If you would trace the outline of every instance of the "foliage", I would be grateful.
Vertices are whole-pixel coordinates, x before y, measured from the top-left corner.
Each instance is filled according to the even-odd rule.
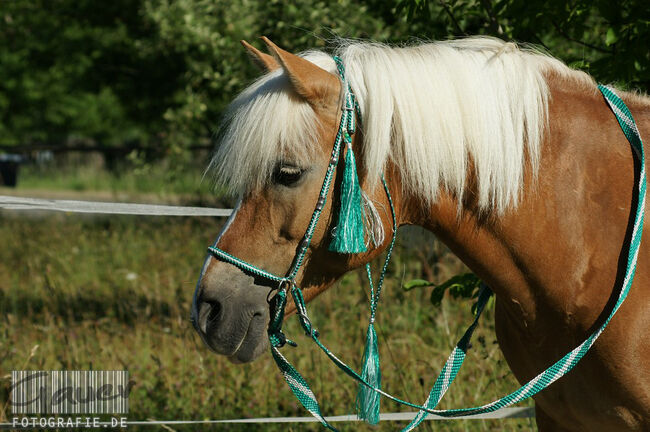
[[[327,38],[336,35],[385,39],[408,35],[406,20],[395,21],[390,27],[372,9],[372,4],[360,4],[355,0],[323,1],[240,0],[231,2],[208,0],[119,0],[100,3],[88,0],[33,0],[28,2],[0,1],[0,144],[9,145],[42,142],[63,145],[68,141],[91,141],[113,146],[132,141],[152,146],[164,146],[168,152],[177,153],[189,145],[209,141],[224,107],[245,84],[258,75],[239,43],[240,39],[254,40],[265,34],[292,51],[324,46]]]
[[[172,53],[157,49],[156,28],[144,18],[137,2],[126,0],[99,3],[88,0],[74,1],[62,0],[35,0],[27,2],[1,1],[0,7],[0,143],[7,144],[42,142],[60,142],[67,139],[92,140],[114,145],[151,136],[162,126],[160,120],[164,107],[172,103],[172,97],[179,84],[176,76],[183,66],[179,58]]]
[[[603,82],[614,82],[629,87],[636,87],[650,92],[650,51],[647,43],[650,38],[650,7],[646,0],[624,0],[616,2],[605,0],[577,0],[568,2],[555,0],[399,0],[398,9],[408,16],[410,21],[427,30],[424,35],[439,38],[477,34],[490,35],[504,39],[531,43],[541,46],[570,65],[587,71]]]
[[[646,0],[607,1],[511,0],[301,0],[290,2],[278,0],[115,0],[107,3],[88,0],[38,0],[22,1],[0,0],[0,145],[40,143],[63,145],[71,141],[116,146],[137,142],[176,155],[192,144],[209,143],[226,104],[258,74],[239,45],[240,38],[252,41],[264,34],[291,51],[325,47],[334,36],[371,39],[399,43],[414,38],[437,39],[474,34],[484,34],[538,44],[573,66],[587,70],[599,80],[650,90],[650,9]]]
[[[468,272],[455,275],[444,282],[439,284],[421,279],[414,279],[404,284],[403,289],[407,291],[417,288],[433,287],[430,297],[431,303],[435,306],[440,306],[444,297],[445,292],[449,292],[454,299],[473,299],[478,297],[482,281],[474,273]],[[488,303],[488,308],[494,302],[492,297]],[[476,309],[476,302],[471,309],[473,313]]]

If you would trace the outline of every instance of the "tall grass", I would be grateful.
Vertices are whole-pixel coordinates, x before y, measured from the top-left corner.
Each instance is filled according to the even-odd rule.
[[[136,383],[130,398],[129,419],[218,419],[251,417],[307,415],[285,385],[270,356],[246,365],[231,365],[225,358],[209,353],[193,330],[188,320],[191,297],[205,250],[218,231],[223,220],[203,218],[87,217],[48,214],[46,218],[0,214],[0,401],[0,406],[5,408],[10,384],[8,374],[13,369],[127,369]],[[378,332],[385,389],[411,401],[422,402],[455,342],[471,319],[470,303],[446,299],[440,308],[430,305],[428,289],[403,292],[401,282],[416,277],[444,279],[463,270],[462,265],[438,243],[427,243],[413,249],[397,248],[378,314]],[[310,305],[313,320],[327,346],[358,369],[367,320],[367,283],[362,272],[352,272]],[[492,310],[488,310],[476,335],[464,368],[441,407],[457,407],[486,402],[515,388],[516,382],[508,371],[495,340]],[[286,347],[282,350],[312,385],[326,415],[353,413],[356,385],[337,370],[302,333],[294,317],[286,323],[286,333],[298,341],[299,348]],[[423,430],[464,431],[509,431],[534,429],[531,419],[428,422]],[[214,425],[210,430],[321,430],[317,424],[261,426]],[[382,423],[376,428],[358,423],[341,425],[344,430],[396,430],[396,423]],[[382,411],[406,410],[384,400]],[[196,430],[188,426],[177,430]],[[12,415],[5,410],[0,417]]]

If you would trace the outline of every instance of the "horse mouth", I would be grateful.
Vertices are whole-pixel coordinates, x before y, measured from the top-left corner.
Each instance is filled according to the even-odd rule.
[[[266,331],[268,323],[261,315],[256,314],[250,319],[248,327],[244,335],[235,351],[232,355],[226,356],[231,363],[239,364],[251,362],[260,356],[265,350],[268,344],[268,341],[266,337]]]
[[[230,362],[239,364],[253,361],[264,352],[267,344],[266,332],[268,321],[261,313],[248,313],[228,325],[224,325],[222,311],[219,307],[205,302],[201,307],[198,316],[198,331],[203,341],[211,351],[217,354],[226,356]]]

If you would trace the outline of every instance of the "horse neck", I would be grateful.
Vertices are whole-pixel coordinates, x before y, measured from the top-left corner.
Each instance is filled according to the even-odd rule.
[[[494,291],[502,304],[509,304],[516,317],[527,326],[540,314],[566,320],[577,314],[585,315],[577,319],[589,324],[600,306],[604,304],[617,280],[621,253],[628,230],[634,183],[634,166],[632,153],[614,117],[597,90],[551,77],[548,81],[552,96],[549,108],[549,127],[542,147],[538,178],[533,178],[529,170],[525,177],[522,197],[517,206],[500,215],[480,213],[472,202],[463,203],[460,214],[456,198],[442,192],[434,205],[424,206],[415,200],[402,203],[402,222],[423,226],[431,231],[442,241]],[[646,135],[650,136],[650,104],[639,103],[631,107],[642,129],[648,129]],[[585,314],[580,307],[593,304]]]

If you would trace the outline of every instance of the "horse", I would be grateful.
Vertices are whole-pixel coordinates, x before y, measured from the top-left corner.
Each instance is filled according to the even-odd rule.
[[[586,338],[606,317],[616,289],[621,285],[631,233],[639,164],[592,77],[534,48],[490,38],[469,38],[396,47],[371,42],[343,41],[334,50],[346,68],[346,84],[339,79],[336,65],[330,54],[316,50],[294,55],[262,37],[271,54],[267,54],[242,41],[251,58],[265,73],[233,101],[226,114],[211,168],[240,200],[214,243],[218,248],[270,272],[283,275],[292,262],[316,202],[339,125],[343,85],[348,85],[357,98],[359,131],[352,139],[365,213],[367,251],[348,255],[329,251],[342,172],[335,172],[334,189],[325,203],[296,282],[309,302],[349,271],[370,262],[388,248],[393,227],[387,197],[381,185],[382,173],[391,192],[397,225],[418,225],[432,232],[493,290],[496,296],[495,319],[497,341],[517,380],[527,382]],[[650,431],[650,345],[643,335],[650,333],[650,253],[647,242],[641,243],[634,282],[626,301],[586,357],[571,372],[535,397],[536,422],[540,431]],[[192,320],[207,347],[237,363],[253,361],[268,348],[266,332],[269,321],[269,285],[208,254],[202,268],[192,307]],[[619,92],[637,122],[641,135],[650,135],[650,98],[631,92]],[[295,312],[295,304],[287,304],[288,312]]]

